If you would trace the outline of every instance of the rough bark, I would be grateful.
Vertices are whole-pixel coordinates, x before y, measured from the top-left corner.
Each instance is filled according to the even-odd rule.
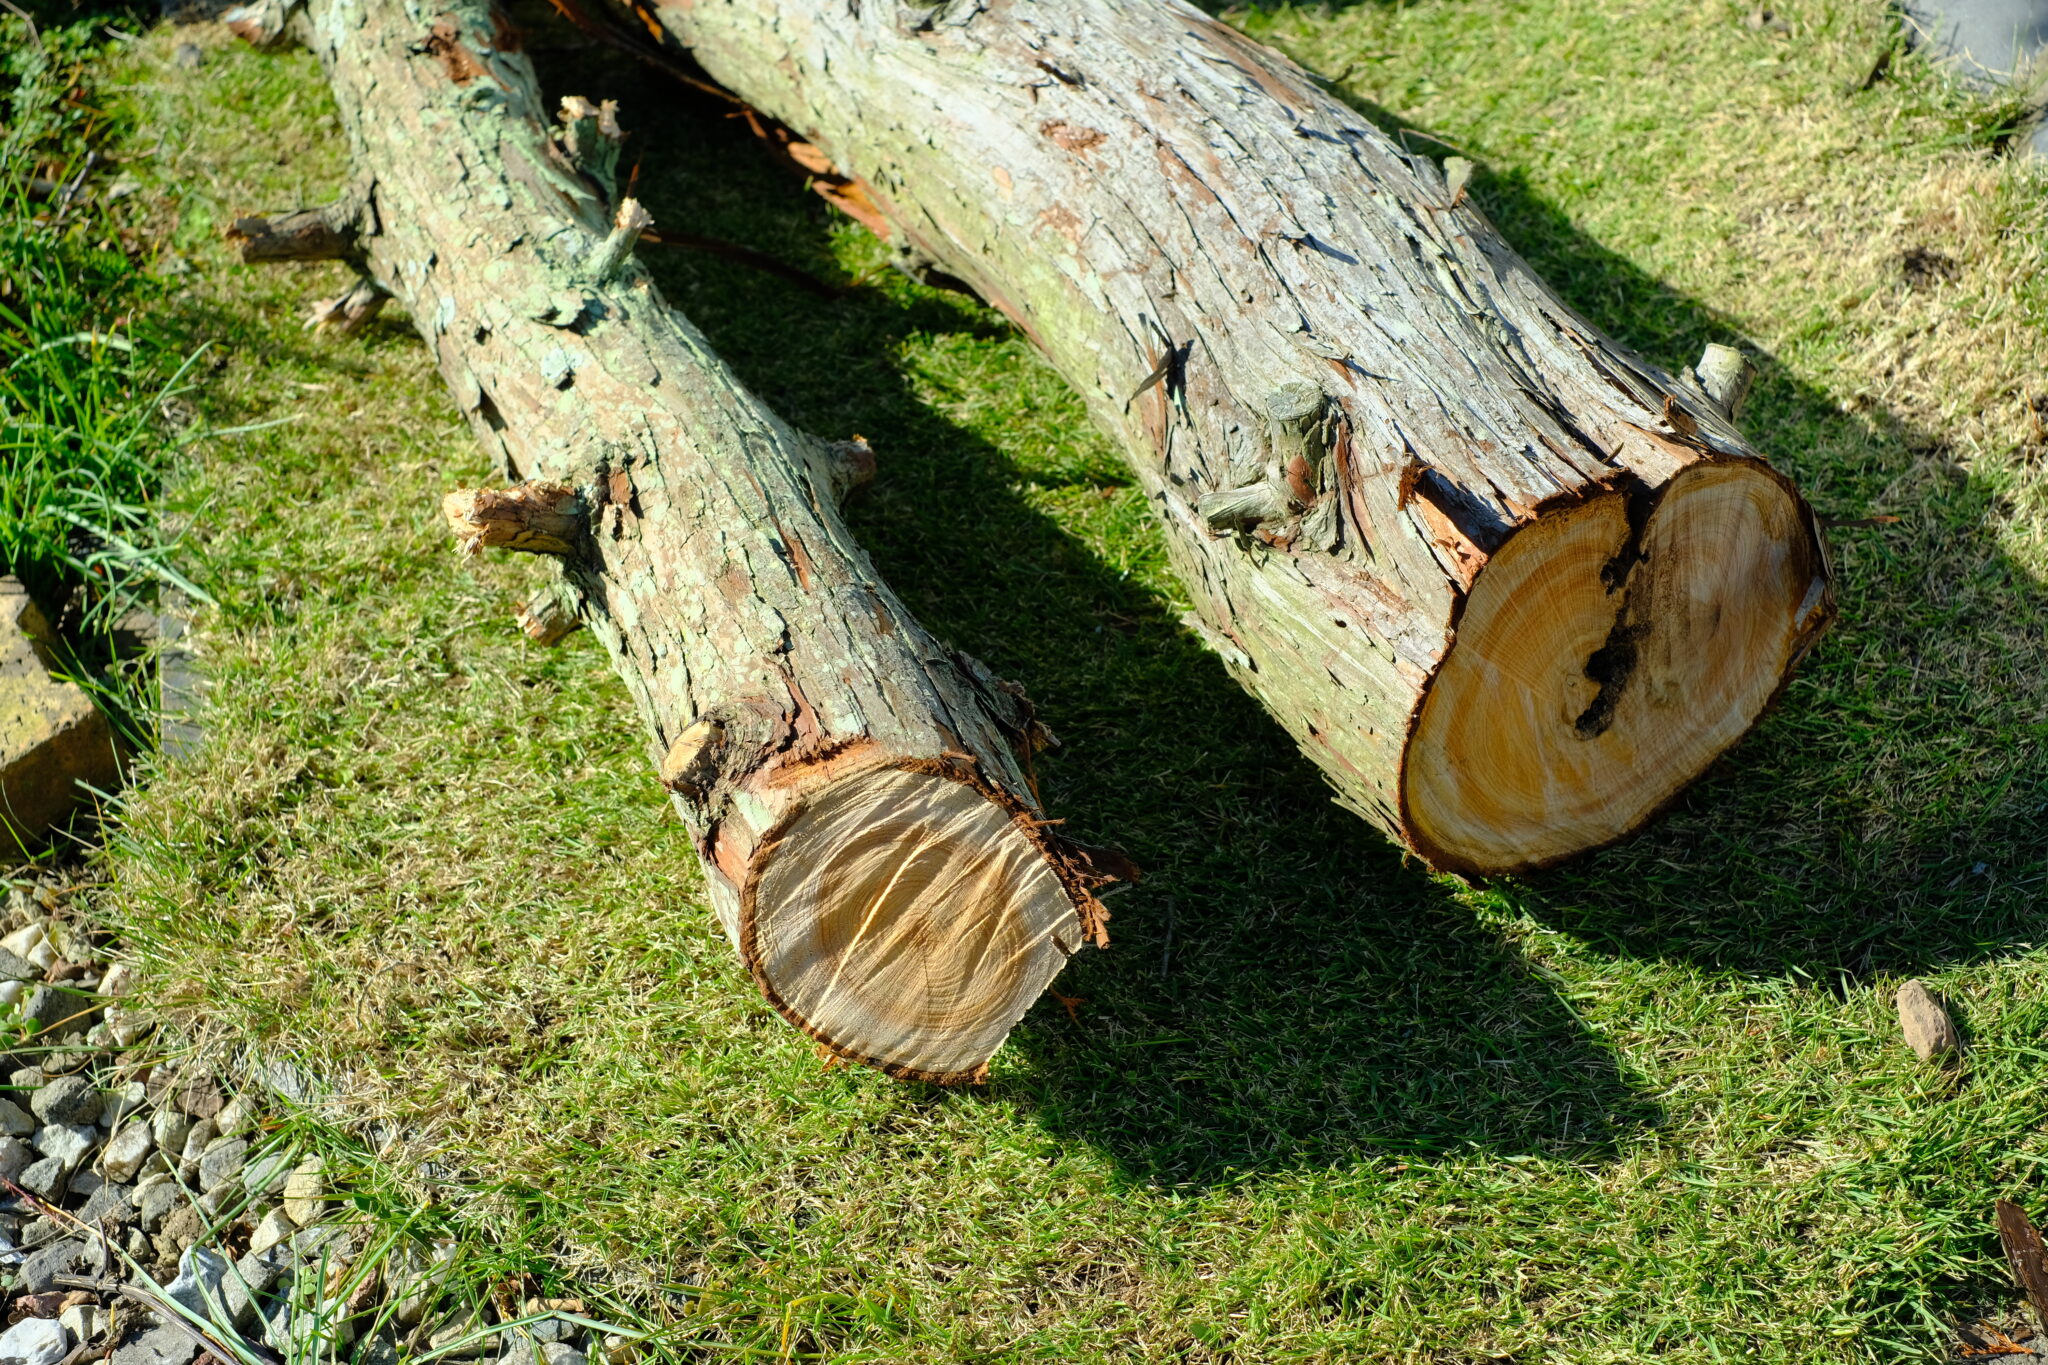
[[[1831,580],[1817,526],[1797,492],[1737,432],[1717,398],[1741,401],[1741,365],[1710,355],[1706,379],[1669,376],[1628,353],[1571,311],[1498,236],[1464,192],[1469,163],[1450,173],[1404,151],[1287,60],[1176,0],[949,0],[945,3],[640,0],[638,14],[692,53],[708,73],[831,159],[842,191],[890,238],[899,264],[964,281],[1015,320],[1078,390],[1125,451],[1161,519],[1204,637],[1327,774],[1341,801],[1438,866],[1483,875],[1538,867],[1618,838],[1646,821],[1749,729],[1833,615]]]
[[[398,0],[311,0],[302,27],[328,74],[361,178],[347,211],[237,224],[260,257],[288,240],[361,261],[378,288],[404,305],[477,433],[520,486],[451,495],[443,509],[470,551],[501,545],[559,555],[565,574],[544,631],[578,616],[606,645],[651,734],[651,754],[698,848],[712,905],[768,1000],[832,1051],[902,1076],[945,1082],[975,1079],[1010,1027],[1085,939],[1104,940],[1092,863],[1046,827],[1027,770],[1042,735],[1020,695],[930,637],[877,575],[837,515],[837,494],[872,470],[873,454],[857,443],[825,444],[791,430],[744,390],[688,322],[665,304],[631,254],[647,216],[609,183],[618,132],[612,110],[570,100],[559,141],[550,136],[530,65],[484,3],[413,6]]]

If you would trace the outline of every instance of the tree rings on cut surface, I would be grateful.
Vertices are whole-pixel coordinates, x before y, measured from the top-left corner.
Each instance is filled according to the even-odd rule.
[[[1042,846],[1013,811],[970,783],[923,767],[884,767],[838,778],[807,799],[757,851],[742,903],[741,950],[763,992],[784,1015],[833,1051],[904,1078],[950,1083],[979,1079],[996,1048],[1082,942],[1083,921]]]
[[[1808,512],[1787,481],[1760,462],[1740,459],[1691,464],[1667,483],[1637,532],[1626,491],[1606,491],[1525,524],[1503,544],[1474,582],[1451,648],[1418,711],[1404,765],[1403,818],[1417,849],[1434,865],[1471,874],[1499,874],[1541,867],[1623,836],[1648,819],[1748,731],[1832,612],[1826,566]]]

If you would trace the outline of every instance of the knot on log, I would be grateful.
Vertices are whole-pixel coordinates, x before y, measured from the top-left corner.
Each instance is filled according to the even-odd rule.
[[[567,96],[560,102],[561,127],[555,141],[571,165],[594,182],[608,202],[616,195],[616,168],[624,136],[617,119],[617,102],[610,99],[596,105],[582,96]]]
[[[716,780],[719,757],[724,747],[725,729],[723,723],[714,718],[700,717],[688,725],[670,748],[660,767],[660,781],[668,791],[694,799],[702,799]]]
[[[458,490],[443,497],[442,511],[464,554],[475,555],[487,548],[505,548],[523,552],[562,555],[573,553],[587,526],[586,508],[574,489],[557,483],[534,481],[506,489]]]
[[[1269,483],[1259,482],[1235,488],[1215,490],[1197,499],[1196,509],[1210,529],[1221,532],[1253,530],[1264,522],[1283,519],[1289,511],[1287,492]]]
[[[1213,532],[1251,532],[1265,524],[1305,513],[1306,540],[1315,548],[1328,549],[1335,543],[1336,525],[1333,503],[1321,496],[1328,491],[1331,435],[1325,392],[1313,382],[1297,380],[1281,384],[1264,396],[1268,455],[1262,475],[1233,487],[1215,490],[1197,500],[1197,512]]]
[[[847,440],[818,443],[813,449],[810,464],[820,497],[836,505],[844,502],[853,492],[870,484],[876,476],[877,460],[875,452],[862,436],[857,434]]]

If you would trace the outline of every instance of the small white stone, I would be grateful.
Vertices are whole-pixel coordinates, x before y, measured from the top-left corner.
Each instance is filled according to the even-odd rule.
[[[154,1138],[148,1126],[139,1122],[132,1122],[122,1126],[111,1138],[102,1152],[101,1167],[108,1178],[118,1183],[125,1183],[135,1178],[144,1162],[154,1151]]]
[[[40,971],[46,972],[58,961],[58,954],[51,944],[45,927],[39,923],[33,923],[0,939],[0,948],[5,948],[28,961]]]
[[[323,1213],[326,1190],[324,1178],[324,1163],[320,1157],[314,1156],[303,1161],[293,1170],[284,1187],[284,1211],[299,1225],[306,1226],[317,1220]]]
[[[116,963],[109,968],[97,988],[97,993],[103,996],[114,997],[125,995],[132,989],[135,983],[135,976],[133,970],[125,964]]]
[[[56,1319],[30,1317],[22,1319],[0,1335],[0,1361],[18,1361],[22,1365],[56,1365],[69,1353],[70,1339],[66,1328]]]
[[[248,1251],[252,1254],[258,1254],[288,1239],[297,1230],[297,1226],[282,1208],[271,1210],[259,1223],[251,1235]]]
[[[18,1007],[27,990],[26,982],[9,980],[0,982],[0,1006],[11,1010]]]
[[[254,1107],[242,1096],[236,1096],[223,1107],[215,1117],[217,1135],[224,1137],[239,1137],[255,1125]]]
[[[125,1048],[133,1045],[156,1027],[156,1021],[144,1011],[132,1007],[108,1005],[104,1012],[104,1025],[112,1042],[117,1046]]]
[[[158,1149],[168,1153],[179,1154],[183,1152],[193,1126],[193,1120],[181,1112],[167,1108],[160,1108],[152,1118],[152,1129]]]
[[[138,1112],[147,1103],[147,1088],[143,1082],[135,1081],[102,1092],[103,1107],[99,1122],[102,1127],[111,1131],[130,1115]]]
[[[80,962],[89,962],[92,956],[89,938],[80,927],[67,920],[52,917],[45,928],[46,940],[51,945],[56,958]]]
[[[97,1305],[79,1304],[63,1310],[57,1320],[77,1341],[86,1342],[98,1335],[103,1324],[104,1310]]]

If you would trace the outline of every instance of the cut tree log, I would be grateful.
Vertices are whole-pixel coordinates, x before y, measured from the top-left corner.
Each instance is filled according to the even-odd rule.
[[[1459,183],[1399,147],[1286,59],[1176,0],[944,0],[916,5],[636,0],[636,36],[657,25],[719,82],[795,131],[782,139],[833,170],[838,200],[886,234],[902,267],[961,280],[1017,321],[1120,443],[1158,513],[1205,638],[1326,774],[1344,803],[1438,867],[1478,875],[1535,869],[1621,837],[1646,822],[1751,728],[1835,613],[1825,549],[1810,509],[1730,423],[1748,381],[1739,355],[1712,347],[1697,377],[1675,378],[1636,358],[1576,316],[1500,238]]]
[[[549,136],[533,71],[485,4],[464,0],[419,12],[396,0],[311,0],[301,29],[326,69],[361,180],[337,210],[236,224],[252,259],[303,258],[310,251],[352,260],[407,310],[480,438],[519,485],[451,494],[442,509],[469,552],[499,545],[558,557],[564,579],[528,626],[538,638],[580,618],[606,645],[650,732],[653,758],[701,857],[709,899],[765,997],[833,1053],[906,1077],[945,1083],[978,1079],[1009,1030],[1083,941],[1106,942],[1096,887],[1109,876],[1103,861],[1060,836],[1043,817],[1030,777],[1031,754],[1049,740],[1019,692],[931,637],[876,574],[840,519],[837,497],[873,471],[873,453],[860,441],[827,444],[793,431],[740,386],[692,325],[664,302],[631,254],[648,216],[610,183],[619,134],[613,110],[567,100],[559,139]]]

